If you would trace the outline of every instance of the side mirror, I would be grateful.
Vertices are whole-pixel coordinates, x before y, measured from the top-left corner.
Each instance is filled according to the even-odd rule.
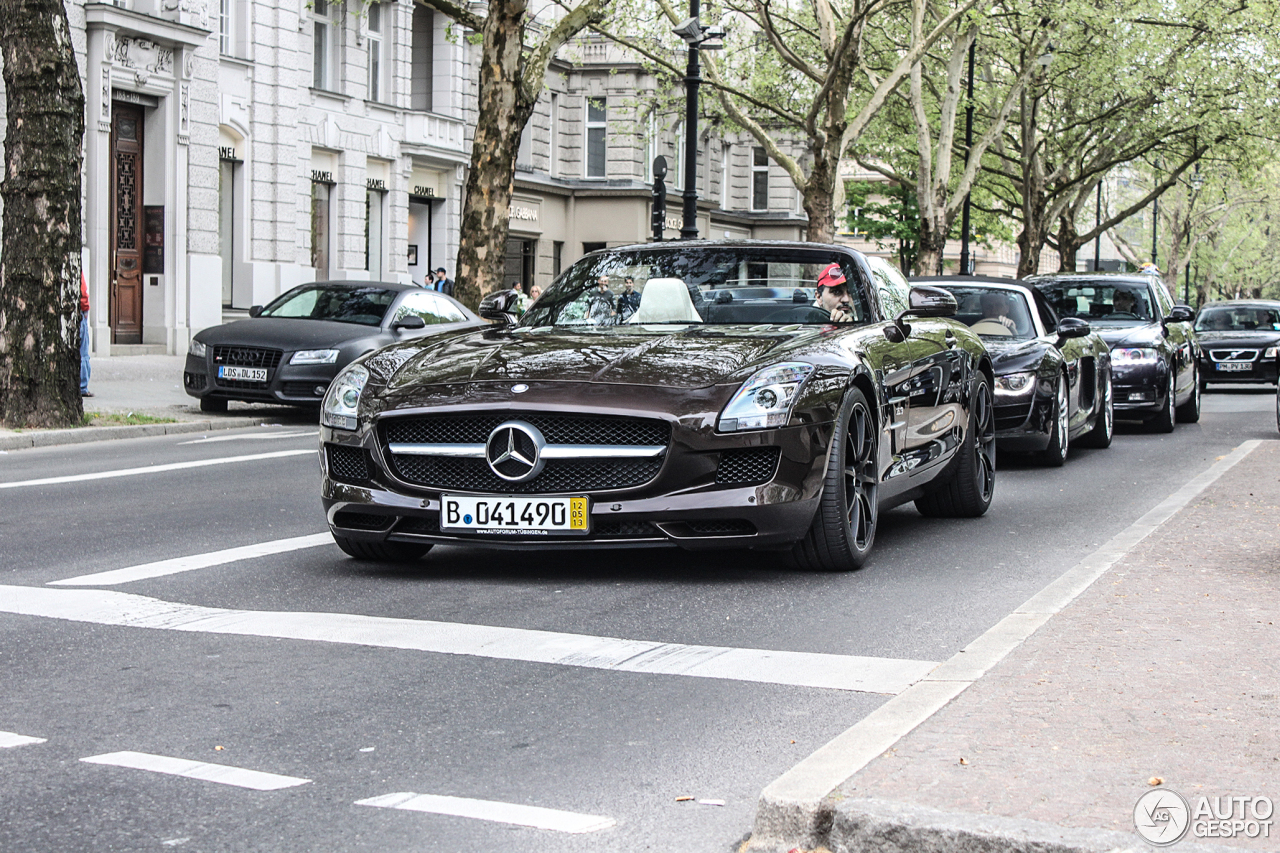
[[[887,339],[894,343],[901,343],[911,334],[911,327],[904,321],[907,316],[926,317],[952,317],[958,312],[958,304],[954,295],[944,289],[925,285],[916,285],[911,287],[908,296],[908,307],[893,319],[893,325],[886,327],[884,333]]]
[[[1089,323],[1081,319],[1073,317],[1059,319],[1058,332],[1058,338],[1060,342],[1070,339],[1088,336],[1091,332],[1091,328]]]
[[[1194,320],[1194,312],[1189,306],[1183,305],[1175,305],[1171,310],[1169,315],[1164,320],[1165,323],[1176,322],[1190,322]]]
[[[249,316],[255,318],[259,316],[262,312],[264,306],[258,305],[254,305],[249,308],[248,312]]]
[[[407,314],[400,317],[394,321],[391,328],[394,330],[419,330],[426,327],[425,321],[421,316],[414,314]]]
[[[477,313],[484,319],[507,325],[513,325],[519,312],[519,293],[514,290],[501,290],[490,293],[481,300]]]

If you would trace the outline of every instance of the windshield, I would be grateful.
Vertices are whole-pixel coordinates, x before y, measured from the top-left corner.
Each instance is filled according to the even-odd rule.
[[[1028,340],[1037,336],[1027,297],[1023,292],[1003,288],[938,284],[955,296],[958,304],[958,311],[954,319],[964,323],[980,336],[993,339]]]
[[[751,246],[741,248],[717,246],[670,250],[645,249],[602,253],[583,258],[557,279],[521,319],[523,327],[563,326],[599,328],[619,326],[641,329],[651,326],[702,324],[823,324],[867,322],[871,316],[866,291],[850,256],[832,251]]]
[[[1195,330],[1200,331],[1280,331],[1280,310],[1263,306],[1236,306],[1209,307],[1202,310],[1195,323]]]
[[[286,293],[266,306],[259,316],[333,321],[371,326],[379,326],[396,296],[395,291],[377,287],[358,287],[314,284],[300,286]]]
[[[1034,285],[1043,293],[1060,318],[1076,317],[1096,325],[1138,325],[1150,322],[1157,316],[1152,307],[1151,295],[1147,284],[1139,281],[1072,279],[1038,282]]]

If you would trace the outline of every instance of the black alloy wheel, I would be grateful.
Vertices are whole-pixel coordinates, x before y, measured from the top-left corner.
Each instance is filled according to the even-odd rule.
[[[1065,463],[1069,450],[1069,403],[1066,377],[1060,374],[1056,387],[1053,411],[1051,413],[1051,430],[1048,446],[1038,455],[1042,464],[1052,467],[1060,467]]]
[[[1198,363],[1194,368],[1191,396],[1188,401],[1177,408],[1176,417],[1178,422],[1195,423],[1199,421],[1201,412],[1201,387]]]
[[[996,434],[994,422],[994,407],[989,380],[983,373],[977,373],[975,379],[970,408],[970,425],[954,464],[937,489],[915,501],[918,511],[928,517],[977,517],[983,515],[989,507],[994,494],[996,461]]]
[[[378,562],[411,562],[417,560],[430,550],[431,545],[422,545],[394,542],[370,542],[355,540],[333,534],[334,541],[342,551],[355,559]]]
[[[1149,422],[1152,427],[1156,432],[1165,433],[1173,432],[1176,422],[1176,401],[1175,374],[1170,366],[1167,387],[1166,400],[1161,412],[1154,416]]]
[[[848,571],[860,568],[869,556],[878,524],[878,449],[879,431],[876,417],[862,391],[855,387],[848,392],[841,416],[836,425],[820,502],[810,529],[792,550],[792,560],[797,568],[812,571]]]
[[[1086,434],[1080,438],[1079,443],[1083,446],[1095,448],[1106,448],[1111,445],[1114,434],[1114,402],[1111,373],[1109,369],[1104,375],[1103,385],[1099,393],[1099,406],[1092,429]]]

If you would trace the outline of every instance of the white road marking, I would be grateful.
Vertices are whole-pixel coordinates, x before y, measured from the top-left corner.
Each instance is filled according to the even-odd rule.
[[[21,735],[13,733],[0,731],[0,748],[10,748],[33,744],[44,743],[48,739]]]
[[[334,543],[331,534],[323,533],[277,540],[201,554],[165,560],[50,582],[53,586],[107,586],[180,573],[237,561],[320,546]]]
[[[615,826],[617,821],[612,818],[517,804],[457,797],[400,792],[357,801],[357,805],[406,810],[470,818],[577,834],[599,831]]]
[[[805,847],[822,831],[814,821],[825,812],[817,805],[844,782],[952,701],[1075,599],[1134,548],[1262,443],[1258,439],[1244,442],[1108,541],[924,678],[885,703],[784,773],[761,791],[751,837],[760,848],[789,849],[802,839]]]
[[[662,674],[888,694],[897,694],[929,674],[936,662],[815,653],[674,644],[524,629],[336,613],[279,612],[222,609],[176,603],[116,591],[15,586],[0,586],[0,612],[117,626],[340,643],[649,674]]]
[[[83,758],[79,760],[89,763],[123,767],[178,776],[263,791],[276,790],[306,784],[311,780],[239,768],[230,766],[130,751],[124,751]]]
[[[206,436],[196,439],[178,442],[178,445],[186,445],[247,440],[263,440],[318,436],[319,430],[307,432],[272,433],[256,433],[236,435]]]
[[[280,451],[240,456],[155,465],[137,468],[46,478],[22,481],[0,483],[0,489],[9,489],[25,487],[60,484],[149,474],[226,464],[254,461],[317,453],[315,448]]]

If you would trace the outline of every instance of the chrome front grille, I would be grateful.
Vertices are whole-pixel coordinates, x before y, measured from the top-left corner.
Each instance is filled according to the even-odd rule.
[[[523,421],[537,428],[550,444],[635,446],[650,445],[666,445],[670,438],[670,425],[664,421],[610,416],[589,416],[531,413],[510,413],[486,415],[448,415],[421,417],[389,418],[383,422],[383,435],[385,443],[486,443],[493,429],[505,422],[515,420]]]
[[[1215,362],[1252,362],[1257,360],[1259,351],[1256,349],[1221,349],[1217,350],[1210,350],[1210,358]]]
[[[281,350],[238,346],[218,345],[213,347],[213,369],[215,386],[221,387],[264,390],[268,388],[270,380],[281,361],[283,353]],[[268,381],[228,380],[217,376],[217,369],[221,366],[229,366],[253,368],[266,368]]]
[[[468,492],[511,494],[552,494],[603,491],[636,487],[653,480],[661,469],[662,459],[552,460],[538,476],[528,482],[516,483],[501,479],[491,470],[485,460],[390,454],[391,462],[397,476],[408,482],[427,487]]]

